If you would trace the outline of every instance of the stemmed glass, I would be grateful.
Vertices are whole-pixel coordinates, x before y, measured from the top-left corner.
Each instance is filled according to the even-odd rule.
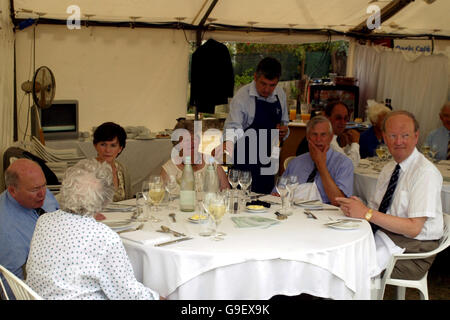
[[[290,206],[292,206],[294,201],[294,195],[296,190],[299,185],[298,178],[296,175],[289,175],[287,178],[287,187],[289,191],[290,197]]]
[[[229,169],[228,174],[228,180],[232,188],[232,201],[234,207],[236,205],[235,196],[235,190],[239,183],[239,170],[235,169]]]
[[[421,148],[421,152],[422,152],[424,156],[428,156],[428,155],[430,151],[430,146],[426,143],[424,143]]]
[[[434,162],[436,162],[436,157],[438,150],[438,149],[437,145],[433,144],[430,149],[429,152],[431,156],[431,160]]]
[[[252,176],[250,171],[240,171],[239,174],[238,182],[240,186],[244,193],[245,198],[247,201],[248,195],[248,190],[247,190],[250,186],[252,182]]]
[[[160,176],[154,176],[150,178],[149,187],[149,196],[154,206],[154,211],[158,211],[161,210],[157,207],[162,200],[164,198],[165,192],[164,184]]]
[[[214,221],[215,225],[214,233],[212,238],[210,239],[217,241],[224,240],[223,236],[227,235],[226,234],[222,232],[218,232],[217,229],[221,222],[226,210],[225,199],[223,195],[219,193],[216,193],[210,200],[208,210],[210,215]]]
[[[387,147],[383,144],[379,144],[375,151],[381,163],[383,161],[387,158]]]
[[[282,202],[282,206],[281,213],[286,215],[290,215],[293,213],[289,210],[290,208],[290,201],[289,194],[288,181],[287,177],[282,176],[277,179],[276,188],[277,191],[281,198]]]
[[[175,195],[177,190],[178,190],[178,184],[174,175],[169,175],[167,181],[165,185],[165,188],[168,193],[169,197],[169,205],[168,208],[171,210],[175,210],[176,208],[170,204],[174,199],[171,195]]]

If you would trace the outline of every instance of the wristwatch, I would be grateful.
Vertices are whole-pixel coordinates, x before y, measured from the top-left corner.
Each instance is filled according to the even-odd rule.
[[[365,215],[365,219],[368,221],[370,221],[370,218],[371,220],[373,210],[371,209],[369,209]]]

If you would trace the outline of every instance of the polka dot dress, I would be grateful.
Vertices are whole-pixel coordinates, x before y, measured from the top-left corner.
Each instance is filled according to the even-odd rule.
[[[44,214],[38,220],[33,236],[26,268],[27,276],[26,283],[34,290],[45,299],[83,299],[90,300],[113,299],[158,299],[159,295],[136,280],[131,265],[119,236],[106,225],[96,222],[94,218],[58,211]]]

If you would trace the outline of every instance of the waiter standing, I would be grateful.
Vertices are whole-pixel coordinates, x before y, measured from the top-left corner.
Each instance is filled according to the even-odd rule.
[[[281,75],[281,64],[275,58],[267,57],[260,61],[255,72],[253,81],[239,89],[230,103],[230,111],[224,125],[224,147],[232,157],[235,169],[252,171],[252,192],[270,194],[274,185],[274,176],[278,170],[279,153],[278,144],[288,137],[288,129],[287,125],[289,121],[285,91],[277,86]]]

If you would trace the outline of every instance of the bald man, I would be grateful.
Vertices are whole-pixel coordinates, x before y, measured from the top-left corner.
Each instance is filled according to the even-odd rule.
[[[6,189],[0,196],[0,264],[20,278],[24,280],[23,268],[27,259],[31,240],[37,220],[42,212],[41,208],[47,212],[52,212],[60,208],[53,194],[46,189],[46,178],[40,166],[32,160],[26,159],[18,159],[11,164],[5,172],[5,179]],[[10,291],[8,290],[8,296],[10,296]]]

